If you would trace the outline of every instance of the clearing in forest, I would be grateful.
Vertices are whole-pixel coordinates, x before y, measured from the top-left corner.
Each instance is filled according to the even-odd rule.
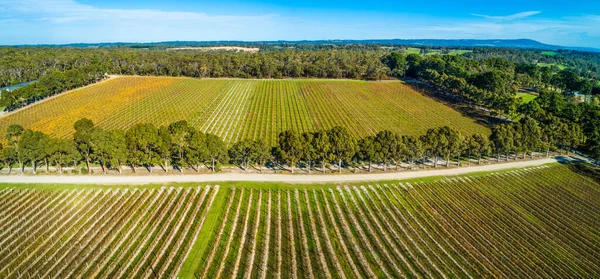
[[[427,129],[446,125],[457,129],[466,134],[480,133],[489,134],[489,129],[449,107],[417,92],[399,81],[387,81],[315,80],[311,79],[283,80],[205,79],[156,77],[141,77],[123,76],[96,85],[76,90],[10,114],[0,118],[0,137],[4,140],[4,133],[9,124],[19,124],[27,128],[41,131],[55,137],[66,138],[71,137],[74,131],[73,124],[82,117],[88,118],[101,127],[108,129],[116,128],[125,129],[137,123],[152,123],[158,126],[185,119],[195,127],[205,132],[216,134],[230,144],[240,140],[262,138],[273,145],[277,134],[286,129],[293,129],[299,132],[327,129],[338,125],[347,127],[354,136],[361,137],[386,129],[406,135],[422,135]]]

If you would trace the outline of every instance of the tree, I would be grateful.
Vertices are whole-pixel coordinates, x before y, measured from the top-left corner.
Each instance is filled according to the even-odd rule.
[[[424,151],[429,155],[433,155],[434,157],[434,168],[437,168],[437,165],[439,156],[439,152],[440,148],[439,149],[440,142],[439,144],[440,139],[438,135],[438,129],[434,128],[430,129],[428,129],[425,134],[420,137],[420,142],[424,143],[423,144]]]
[[[247,140],[242,140],[242,141],[234,143],[229,150],[229,157],[233,163],[237,163],[245,170],[247,170],[249,164],[252,157],[252,142]]]
[[[591,150],[591,157],[597,162],[595,163],[600,165],[600,143],[598,143],[592,147]]]
[[[92,152],[91,153],[91,159],[100,163],[102,168],[103,174],[106,174],[106,170],[107,166],[109,144],[110,140],[109,141],[108,134],[102,129],[98,127],[92,130],[90,138],[90,144]]]
[[[158,130],[158,141],[156,150],[159,157],[161,161],[161,166],[166,173],[168,173],[169,161],[170,163],[173,147],[173,138],[167,126],[161,126]]]
[[[126,132],[126,140],[130,155],[129,159],[135,173],[135,166],[139,164],[145,166],[151,174],[153,166],[159,161],[158,150],[159,141],[158,134],[158,129],[153,124],[145,123],[141,123],[133,126]]]
[[[91,142],[93,159],[101,165],[104,174],[106,174],[109,168],[116,168],[119,173],[121,173],[121,169],[122,163],[126,161],[128,153],[128,148],[124,132],[118,129],[106,131],[96,127],[92,133]]]
[[[350,160],[354,156],[356,147],[356,141],[354,138],[345,127],[337,126],[328,131],[333,158],[337,161],[338,165],[338,172],[341,173],[342,162]]]
[[[408,68],[408,66],[407,61],[405,56],[397,52],[391,52],[391,53],[387,55],[382,58],[382,62],[387,65],[390,70],[392,75],[399,78],[405,76],[405,73]]]
[[[191,133],[189,137],[189,141],[187,151],[185,154],[186,158],[185,161],[193,168],[195,164],[195,171],[199,172],[200,165],[205,163],[209,158],[207,143],[207,135],[200,131],[194,129]]]
[[[186,121],[178,121],[170,124],[168,128],[171,136],[172,142],[172,164],[178,168],[181,174],[183,171],[183,167],[187,164],[189,164],[188,158],[191,157],[187,155],[193,150],[190,150],[190,146],[197,147],[202,145],[202,150],[206,150],[206,146],[205,142],[197,143],[204,140],[198,138],[197,133]],[[193,139],[193,135],[195,138]]]
[[[302,149],[301,159],[305,161],[307,169],[307,172],[310,173],[311,171],[311,167],[313,163],[317,156],[316,151],[316,149],[314,143],[314,134],[310,132],[306,132],[301,135],[301,139]]]
[[[62,169],[64,165],[75,160],[80,156],[76,148],[73,140],[69,139],[50,139],[48,145],[49,161],[55,165],[56,165],[59,174],[62,174]]]
[[[95,128],[93,122],[89,119],[83,118],[74,123],[75,132],[74,137],[75,146],[83,158],[86,162],[88,174],[91,174],[90,162],[92,158],[93,154],[91,143],[91,139],[94,128]]]
[[[368,171],[371,172],[372,170],[372,162],[378,160],[378,155],[381,154],[377,151],[382,148],[380,148],[379,144],[374,136],[367,136],[358,141],[358,156],[360,160],[368,162]]]
[[[251,159],[259,164],[260,172],[262,172],[262,168],[265,163],[270,157],[270,147],[261,139],[260,139],[253,141],[251,144]]]
[[[564,141],[563,139],[564,145],[568,147],[567,151],[567,155],[570,149],[574,149],[585,143],[587,138],[586,137],[583,133],[581,127],[578,125],[574,123],[570,123],[569,125],[566,125],[567,130],[566,128],[564,135]]]
[[[294,168],[300,159],[302,155],[302,151],[303,145],[300,138],[296,132],[292,130],[287,130],[280,133],[278,137],[278,141],[277,152],[280,159],[284,162],[290,166],[292,174],[294,172]]]
[[[225,143],[218,136],[211,134],[206,134],[206,147],[208,158],[211,163],[211,168],[214,173],[215,169],[217,163],[228,160],[227,155],[227,149]]]
[[[532,152],[536,150],[540,147],[541,143],[542,133],[537,121],[530,117],[525,117],[520,121],[522,130],[521,140],[523,148],[522,148],[524,152],[523,159],[525,159],[527,153]]]
[[[424,151],[423,145],[421,141],[419,138],[412,136],[402,136],[402,141],[405,148],[405,153],[408,158],[409,164],[409,169],[412,169],[412,167],[416,158],[422,158]]]
[[[18,161],[17,150],[13,147],[2,148],[1,157],[2,161],[9,169],[9,175],[12,170],[12,167],[14,163]],[[20,171],[23,171],[22,167],[21,169],[20,167]]]
[[[321,161],[322,171],[324,174],[326,170],[326,162],[332,159],[331,152],[331,144],[329,138],[329,134],[325,131],[317,131],[314,135],[313,139],[313,143],[315,150],[315,155],[316,153],[315,160]]]
[[[33,169],[33,173],[36,174],[37,170],[38,163],[45,158],[46,154],[46,147],[49,141],[49,137],[41,132],[29,130],[25,130],[23,133],[19,142],[20,150],[20,156],[27,162],[31,163]]]
[[[402,161],[406,160],[407,156],[407,148],[404,142],[403,141],[402,136],[398,135],[399,134],[394,134],[395,138],[396,136],[395,143],[395,147],[393,148],[394,152],[391,157],[391,158],[394,162],[396,171],[398,171],[399,165],[400,165]]]
[[[525,148],[524,143],[522,139],[524,137],[523,132],[523,128],[521,124],[522,123],[516,122],[511,124],[510,123],[509,127],[512,131],[513,139],[513,145],[511,151],[515,153],[515,160],[516,160],[518,156],[522,151],[524,155],[525,153]]]
[[[489,154],[491,148],[488,137],[485,136],[481,134],[473,134],[470,138],[469,143],[469,147],[471,151],[477,155],[478,162],[476,163],[480,164],[481,160],[482,154]]]
[[[443,139],[439,141],[440,154],[445,154],[446,167],[449,167],[450,162],[452,155],[457,154],[459,163],[458,164],[460,167],[460,154],[463,150],[461,148],[464,141],[463,137],[459,131],[453,128],[447,127],[449,126],[444,126],[439,129],[438,135]]]
[[[497,154],[497,161],[500,162],[500,154],[506,153],[506,160],[508,161],[509,158],[508,153],[513,147],[513,135],[512,128],[507,124],[501,124],[496,126],[492,129],[492,133],[490,137],[490,140],[493,144],[494,149]]]
[[[123,173],[121,168],[123,164],[127,159],[128,154],[128,150],[126,138],[124,131],[117,129],[106,131],[108,140],[107,161],[109,168],[116,168],[119,173]]]
[[[12,148],[13,151],[8,151],[9,158],[13,158],[18,162],[21,175],[24,171],[24,163],[21,156],[17,156],[20,154],[20,150],[19,143],[24,131],[23,127],[17,124],[11,124],[7,129],[6,133],[7,147]]]
[[[377,133],[375,137],[375,142],[377,142],[377,151],[379,154],[379,158],[383,161],[384,171],[387,171],[387,166],[390,159],[391,159],[400,151],[399,138],[396,134],[388,130],[384,130]]]

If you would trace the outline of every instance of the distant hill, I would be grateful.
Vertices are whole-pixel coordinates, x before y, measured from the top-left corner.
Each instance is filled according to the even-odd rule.
[[[428,39],[371,39],[367,40],[323,40],[279,41],[175,41],[144,43],[121,42],[113,43],[81,43],[58,45],[36,45],[40,46],[73,47],[120,47],[143,48],[178,46],[189,46],[240,45],[276,45],[321,44],[368,44],[391,45],[401,45],[421,47],[427,46],[434,47],[468,47],[466,48],[479,47],[516,48],[527,49],[554,50],[562,49],[593,52],[600,52],[600,49],[587,47],[571,47],[546,44],[530,39]]]

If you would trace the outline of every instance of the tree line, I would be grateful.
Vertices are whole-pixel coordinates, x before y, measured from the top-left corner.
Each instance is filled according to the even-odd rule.
[[[83,68],[81,69],[73,69],[62,72],[60,71],[54,71],[44,75],[37,81],[11,91],[2,91],[0,97],[0,107],[4,107],[6,111],[14,110],[32,103],[68,90],[74,89],[97,82],[105,78],[105,74],[93,68]]]
[[[125,131],[117,129],[106,130],[94,125],[91,120],[83,118],[74,124],[75,132],[72,139],[56,139],[38,131],[28,130],[16,124],[8,126],[6,136],[6,145],[1,152],[2,163],[11,170],[16,164],[22,174],[29,165],[35,174],[42,164],[48,172],[51,165],[61,174],[65,166],[78,167],[80,163],[85,164],[84,172],[90,173],[93,165],[100,166],[104,175],[110,170],[122,171],[122,166],[129,166],[135,173],[137,167],[143,167],[150,173],[159,166],[163,171],[191,169],[197,172],[203,167],[217,172],[221,163],[235,164],[246,170],[253,166],[261,171],[266,166],[276,169],[287,166],[293,174],[296,168],[303,168],[309,173],[315,169],[325,173],[329,166],[334,166],[339,173],[344,168],[366,167],[370,173],[374,164],[382,165],[385,172],[392,165],[397,169],[403,163],[408,164],[408,169],[431,162],[436,169],[441,158],[449,167],[453,159],[459,167],[464,158],[468,158],[468,165],[474,157],[479,165],[485,156],[490,161],[493,156],[500,162],[502,155],[507,161],[520,154],[525,158],[535,152],[548,155],[549,151],[576,148],[585,142],[586,138],[576,125],[569,125],[556,118],[547,123],[538,121],[530,117],[525,117],[521,121],[494,127],[489,137],[481,134],[465,135],[455,129],[447,126],[429,129],[423,136],[402,135],[386,130],[357,140],[344,126],[312,132],[299,133],[293,130],[287,130],[279,133],[276,146],[271,147],[262,140],[242,140],[229,147],[216,135],[204,133],[192,127],[185,121],[179,121],[166,126],[157,127],[147,123],[137,124]],[[596,159],[600,159],[600,155],[596,153]]]
[[[590,94],[599,90],[600,88],[595,90],[596,80],[588,79],[569,69],[562,70],[525,63],[515,63],[503,58],[493,57],[482,60],[471,59],[459,56],[445,55],[422,56],[417,54],[404,55],[397,52],[392,52],[382,58],[383,63],[389,68],[389,74],[398,77],[409,77],[424,81],[461,99],[505,115],[512,115],[517,112],[517,108],[520,103],[516,93],[521,88],[539,92],[558,92],[567,94],[577,92],[584,94]]]

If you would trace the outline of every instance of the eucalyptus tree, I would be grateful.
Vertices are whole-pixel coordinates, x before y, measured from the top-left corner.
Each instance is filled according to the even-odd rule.
[[[271,154],[269,145],[268,145],[261,139],[259,139],[252,142],[251,143],[251,159],[259,165],[259,171],[262,172],[262,169],[266,161],[270,158]]]
[[[513,145],[511,151],[514,152],[514,159],[516,160],[521,152],[524,154],[526,153],[526,149],[525,144],[523,140],[524,136],[523,132],[523,128],[520,122],[517,122],[510,124],[509,127],[512,131],[513,139]],[[524,159],[525,155],[523,155]]]
[[[248,140],[243,140],[233,144],[231,148],[230,147],[228,151],[230,160],[234,163],[239,164],[244,170],[248,170],[250,162],[252,158],[252,142]]]
[[[15,162],[18,162],[18,155],[16,149],[13,147],[7,147],[2,149],[1,154],[1,158],[3,163],[9,168],[8,173],[10,174],[11,170],[12,172],[12,167]],[[22,171],[22,168],[20,168],[20,171]]]
[[[12,158],[19,164],[19,169],[22,175],[24,171],[24,164],[22,156],[19,156],[20,152],[20,148],[19,143],[24,131],[23,127],[17,124],[12,124],[7,128],[6,133],[7,148],[5,152],[5,158],[9,159]]]
[[[173,143],[173,138],[167,126],[162,126],[158,128],[158,135],[157,139],[158,141],[156,149],[157,154],[161,162],[161,166],[166,173],[168,173],[169,163],[172,157]]]
[[[520,122],[522,127],[521,132],[522,132],[521,139],[524,154],[523,155],[523,159],[527,158],[526,157],[527,153],[532,153],[540,147],[542,137],[542,133],[537,121],[530,117],[524,117]]]
[[[205,163],[209,158],[208,148],[207,141],[207,136],[202,132],[191,128],[188,132],[181,132],[187,135],[188,140],[187,145],[179,145],[178,143],[177,152],[185,155],[185,162],[194,168],[196,172],[199,172],[200,165]],[[182,171],[181,167],[183,166],[183,160],[179,160],[177,157],[178,161],[178,165],[181,171]]]
[[[182,173],[185,166],[189,164],[187,158],[188,158],[187,154],[191,152],[190,147],[192,144],[192,136],[196,133],[193,127],[189,126],[189,124],[185,121],[179,121],[172,123],[168,126],[168,130],[170,134],[172,144],[171,148],[171,152],[172,164]],[[202,146],[206,146],[203,143]]]
[[[569,123],[568,127],[565,140],[565,144],[568,148],[567,151],[567,155],[569,151],[569,150],[577,148],[585,143],[587,139],[580,126],[574,123]]]
[[[377,153],[379,153],[379,158],[382,162],[384,167],[384,171],[387,171],[388,162],[393,159],[398,152],[400,152],[401,145],[399,143],[400,139],[396,134],[388,130],[384,130],[377,133],[374,140],[377,144]]]
[[[322,172],[325,173],[326,171],[326,165],[327,161],[332,160],[331,145],[327,131],[322,130],[314,133],[313,143],[315,150],[315,160],[321,161]]]
[[[303,145],[300,136],[295,131],[291,130],[287,130],[280,133],[278,137],[278,144],[276,149],[278,157],[291,168],[291,172],[294,173],[295,166],[302,157],[302,153]]]
[[[35,175],[37,172],[38,163],[43,160],[46,156],[46,146],[48,145],[49,137],[45,134],[39,131],[25,130],[22,135],[19,141],[19,154],[24,162],[30,162],[34,173]]]
[[[475,153],[477,156],[477,163],[479,164],[481,163],[481,159],[483,154],[488,154],[491,150],[490,142],[489,141],[488,137],[485,136],[481,134],[473,134],[468,138],[469,146],[470,153]],[[469,159],[469,163],[470,165],[470,161]],[[489,158],[488,161],[489,163]]]
[[[91,148],[91,159],[99,163],[102,169],[103,174],[106,174],[107,170],[107,165],[109,157],[108,153],[110,152],[109,150],[110,140],[107,133],[102,129],[97,127],[92,130],[89,143]]]
[[[440,154],[444,151],[443,146],[447,146],[447,140],[444,136],[440,134],[438,128],[432,128],[427,130],[425,134],[420,137],[420,139],[423,144],[425,150],[429,155],[434,157],[434,168],[437,168],[437,166]]]
[[[415,159],[419,159],[423,157],[424,153],[424,149],[422,141],[418,138],[414,136],[410,136],[404,135],[402,138],[403,145],[405,149],[404,153],[405,153],[409,163],[409,169],[411,169],[414,164]]]
[[[441,138],[439,147],[442,154],[445,154],[446,167],[449,167],[451,159],[453,155],[457,155],[458,159],[458,165],[460,165],[460,154],[462,153],[463,149],[462,150],[464,139],[459,130],[445,126],[438,129],[438,134]]]
[[[74,125],[75,131],[74,135],[74,139],[75,145],[77,149],[86,163],[87,171],[88,174],[91,174],[91,170],[90,163],[92,159],[93,153],[91,141],[92,135],[94,131],[95,127],[92,120],[86,118],[82,118],[75,122]]]
[[[49,161],[56,166],[59,174],[62,174],[64,166],[71,162],[74,162],[79,158],[80,154],[76,148],[73,139],[59,139],[51,138],[48,143],[47,150],[49,157]],[[77,165],[74,163],[74,168]]]
[[[120,173],[122,173],[122,167],[127,160],[128,154],[129,152],[126,139],[125,132],[119,129],[115,129],[106,131],[106,136],[108,140],[106,150],[107,148],[107,167],[116,169]]]
[[[363,161],[368,163],[368,171],[371,172],[372,170],[372,162],[378,160],[380,154],[378,151],[380,148],[379,144],[376,140],[374,136],[366,136],[358,141],[358,150],[357,154],[359,159]]]
[[[342,162],[351,160],[354,155],[356,151],[356,140],[349,132],[345,127],[337,126],[328,131],[331,148],[331,152],[335,161],[337,162],[338,168],[338,172],[341,173],[342,169]]]
[[[306,164],[307,172],[310,173],[311,171],[312,166],[317,157],[316,150],[314,143],[314,138],[315,140],[314,134],[310,132],[306,132],[301,135],[301,137],[302,153],[301,158]]]
[[[499,163],[501,154],[506,154],[506,159],[508,162],[509,158],[508,153],[512,150],[513,146],[513,131],[509,124],[501,124],[492,128],[492,132],[490,136],[490,140],[493,144],[494,149],[497,155],[497,160]]]
[[[132,126],[126,133],[126,139],[130,155],[130,162],[135,172],[135,165],[139,164],[147,168],[148,172],[152,174],[153,166],[159,162],[160,158],[158,154],[158,147],[160,143],[158,134],[158,130],[153,124],[147,123],[142,123]]]
[[[207,158],[210,163],[212,172],[215,172],[217,164],[220,162],[228,160],[227,152],[227,148],[225,142],[219,137],[215,135],[211,134],[206,134],[206,142]]]

